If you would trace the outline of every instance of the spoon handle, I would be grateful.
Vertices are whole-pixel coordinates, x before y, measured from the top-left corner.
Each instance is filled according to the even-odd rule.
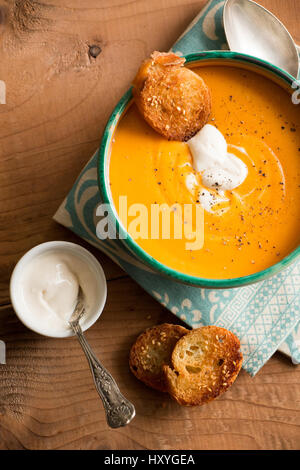
[[[97,358],[88,343],[84,336],[79,323],[75,325],[71,325],[78,339],[87,358],[92,374],[97,392],[98,392],[102,400],[106,414],[107,423],[112,428],[116,428],[127,425],[135,416],[135,410],[134,405],[125,398],[120,391],[115,381],[109,372],[104,367]]]

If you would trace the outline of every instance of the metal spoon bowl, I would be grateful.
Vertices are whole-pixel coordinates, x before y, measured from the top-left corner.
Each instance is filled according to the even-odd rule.
[[[79,285],[77,301],[74,311],[69,322],[71,327],[78,339],[87,358],[91,370],[95,385],[97,391],[101,397],[106,414],[107,422],[110,427],[115,428],[127,425],[135,416],[135,409],[133,404],[122,395],[115,381],[109,372],[104,367],[97,358],[88,343],[84,336],[80,325],[80,321],[83,317],[85,313],[84,293]]]
[[[293,77],[297,78],[299,67],[299,57],[297,48],[290,34],[283,24],[269,11],[251,0],[227,0],[224,7],[223,14],[224,27],[227,40],[230,50],[251,55],[267,61],[290,73]]]

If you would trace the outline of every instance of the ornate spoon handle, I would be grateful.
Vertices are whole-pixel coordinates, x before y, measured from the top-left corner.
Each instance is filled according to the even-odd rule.
[[[109,372],[104,367],[97,358],[88,343],[84,336],[79,323],[75,325],[71,325],[78,339],[87,358],[92,374],[96,388],[102,400],[106,414],[107,423],[110,427],[115,428],[127,425],[135,416],[135,410],[134,405],[125,398],[120,391],[115,381]]]

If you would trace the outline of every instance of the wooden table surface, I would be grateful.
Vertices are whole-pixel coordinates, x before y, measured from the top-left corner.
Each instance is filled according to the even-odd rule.
[[[133,377],[128,369],[128,351],[136,335],[147,327],[163,321],[175,322],[175,318],[149,296],[108,258],[90,247],[103,265],[108,281],[108,300],[100,320],[88,331],[87,336],[96,352],[116,378],[122,390],[136,405],[137,416],[128,427],[111,431],[106,425],[102,406],[94,387],[86,361],[75,339],[59,340],[41,337],[26,329],[17,319],[11,307],[9,295],[9,279],[14,265],[21,255],[38,243],[59,239],[85,243],[50,219],[81,169],[98,145],[106,121],[112,109],[128,86],[141,60],[155,49],[167,50],[200,10],[206,1],[196,0],[71,0],[0,0],[0,78],[7,84],[7,104],[0,106],[0,337],[7,344],[7,365],[0,365],[0,449],[297,449],[300,445],[300,371],[289,360],[277,352],[254,379],[242,371],[236,383],[224,396],[207,406],[191,409],[178,406],[164,395],[146,388]],[[275,13],[286,24],[299,44],[300,0],[265,0],[259,2]],[[100,46],[101,51],[96,59],[89,55],[90,45]]]

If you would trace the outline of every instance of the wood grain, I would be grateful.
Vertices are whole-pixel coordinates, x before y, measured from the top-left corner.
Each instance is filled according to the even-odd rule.
[[[180,0],[84,0],[43,0],[0,0],[0,78],[7,84],[7,104],[0,106],[0,304],[0,337],[7,345],[7,366],[0,366],[0,449],[297,449],[300,445],[300,400],[299,387],[300,371],[281,355],[276,354],[253,380],[244,371],[231,390],[210,405],[195,409],[180,408],[163,395],[147,389],[130,374],[127,363],[128,349],[136,335],[146,327],[162,321],[176,321],[174,317],[156,303],[107,257],[97,252],[108,279],[108,301],[101,318],[87,334],[96,352],[115,376],[122,390],[136,405],[137,417],[127,428],[113,431],[107,428],[101,403],[95,391],[85,359],[74,339],[62,340],[47,339],[34,334],[21,325],[10,306],[8,285],[10,274],[18,258],[33,245],[49,240],[62,239],[85,243],[52,221],[51,217],[71,186],[82,167],[97,147],[106,121],[113,107],[128,86],[141,60],[154,49],[167,50],[199,11],[206,1]],[[260,2],[281,18],[300,44],[300,11],[298,0],[265,0]],[[96,59],[89,54],[92,45],[102,48]]]

